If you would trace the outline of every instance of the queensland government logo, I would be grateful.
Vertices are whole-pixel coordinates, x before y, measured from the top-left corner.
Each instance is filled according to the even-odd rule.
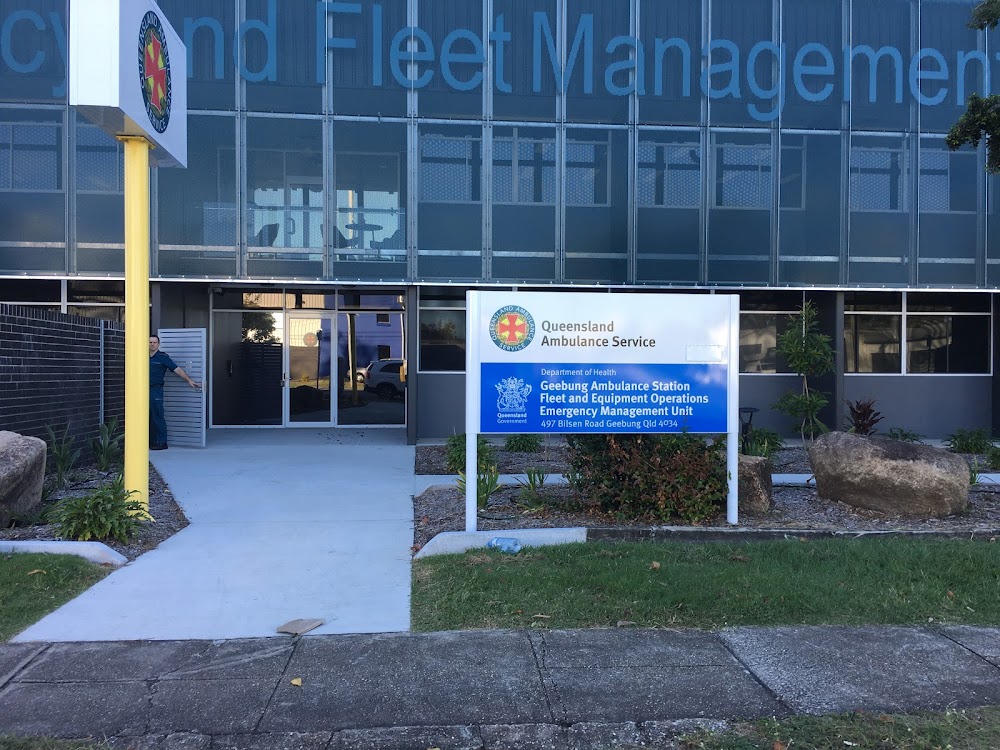
[[[145,108],[151,123],[157,133],[162,133],[168,128],[172,98],[171,93],[171,76],[169,56],[164,28],[159,18],[153,11],[145,13],[140,26],[139,43],[139,74]]]
[[[515,352],[525,349],[531,342],[535,334],[535,323],[530,313],[520,306],[510,305],[498,310],[492,317],[490,323],[490,332],[493,342],[501,349],[508,352]]]
[[[497,423],[502,424],[527,424],[527,402],[533,386],[524,383],[524,379],[509,377],[494,385],[498,393],[497,406]]]

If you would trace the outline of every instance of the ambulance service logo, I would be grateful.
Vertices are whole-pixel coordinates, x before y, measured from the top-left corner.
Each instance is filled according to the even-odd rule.
[[[535,333],[535,323],[530,313],[522,307],[511,305],[499,309],[492,317],[490,323],[490,332],[493,342],[501,349],[508,352],[516,352],[525,349],[533,340]]]
[[[157,133],[162,133],[168,128],[171,105],[171,70],[165,32],[160,19],[153,11],[145,13],[140,26],[139,41],[139,73],[144,103],[150,122]]]

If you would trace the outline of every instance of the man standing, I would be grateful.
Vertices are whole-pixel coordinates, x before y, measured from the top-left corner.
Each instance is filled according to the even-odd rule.
[[[149,337],[150,363],[149,369],[150,385],[150,450],[167,450],[167,427],[164,412],[163,387],[165,374],[167,370],[174,372],[189,384],[192,388],[200,389],[201,385],[193,381],[166,353],[159,351],[160,341],[156,334]]]

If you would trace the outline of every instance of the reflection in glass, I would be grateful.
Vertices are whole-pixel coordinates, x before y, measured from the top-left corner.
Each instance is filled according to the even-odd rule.
[[[287,343],[288,349],[288,386],[289,422],[314,423],[330,423],[333,418],[331,410],[331,384],[338,376],[331,369],[333,321],[331,316],[304,317],[290,314],[287,319],[288,327]]]
[[[907,320],[907,373],[941,373],[986,374],[990,371],[990,347],[984,343],[990,341],[990,318],[986,316],[908,315]]]
[[[420,358],[419,367],[422,372],[456,372],[465,370],[466,314],[464,310],[422,309],[420,313]]]
[[[284,316],[281,312],[246,311],[242,312],[218,312],[213,315],[213,373],[212,403],[213,425],[280,425],[282,421],[283,332]]]
[[[775,373],[792,371],[778,352],[778,337],[787,331],[790,315],[781,313],[741,313],[740,318],[740,335],[739,352],[741,373]]]
[[[845,342],[846,364],[845,371],[851,373],[901,373],[900,341],[901,329],[901,316],[891,315],[853,315],[845,315]]]
[[[338,317],[337,327],[338,343],[338,367],[343,383],[338,404],[337,422],[341,425],[405,425],[407,382],[405,351],[405,313],[400,311],[388,313],[365,313],[359,312],[341,313]]]

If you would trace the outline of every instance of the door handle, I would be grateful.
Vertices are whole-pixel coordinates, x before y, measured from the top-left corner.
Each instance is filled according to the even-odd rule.
[[[297,232],[297,226],[294,217],[290,216],[286,216],[286,223],[285,230],[286,238],[296,234]]]

